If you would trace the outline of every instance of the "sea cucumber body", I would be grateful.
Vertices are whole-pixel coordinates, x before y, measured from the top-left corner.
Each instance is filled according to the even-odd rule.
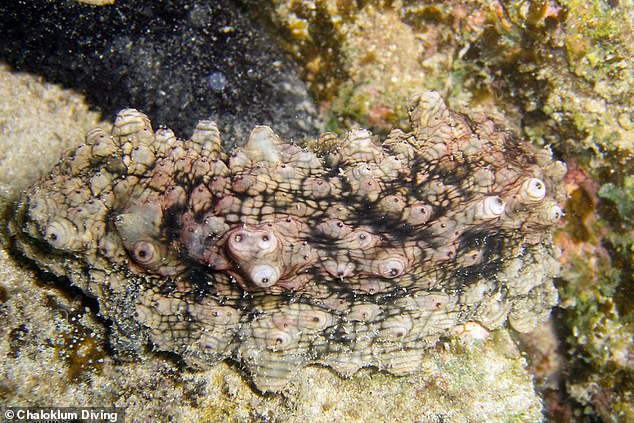
[[[189,140],[179,140],[167,129],[153,130],[148,117],[131,108],[119,112],[111,135],[98,128],[87,133],[86,143],[69,155],[20,200],[10,228],[19,249],[46,270],[67,276],[87,293],[98,298],[103,315],[117,322],[116,344],[135,351],[147,339],[158,349],[177,353],[193,366],[204,367],[226,358],[242,362],[261,391],[280,391],[297,368],[313,363],[324,364],[347,376],[364,366],[374,366],[398,375],[416,371],[421,354],[455,327],[472,321],[492,330],[509,321],[516,330],[527,331],[546,318],[558,299],[551,279],[559,272],[550,232],[562,214],[564,164],[553,160],[550,151],[522,143],[482,116],[471,119],[449,110],[436,92],[416,96],[411,111],[412,133],[394,130],[380,146],[366,130],[351,130],[329,153],[319,154],[282,141],[269,127],[257,126],[244,146],[225,153],[215,123],[202,120]],[[324,134],[331,145],[335,135]]]

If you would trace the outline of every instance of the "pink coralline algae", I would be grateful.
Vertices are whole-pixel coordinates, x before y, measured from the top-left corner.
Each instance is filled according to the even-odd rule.
[[[268,126],[255,127],[246,145],[225,154],[215,122],[201,121],[189,140],[180,140],[168,129],[153,130],[147,117],[133,108],[119,112],[111,135],[98,128],[88,132],[85,143],[62,160],[50,173],[21,198],[9,228],[18,249],[45,270],[64,277],[99,301],[101,315],[113,321],[111,342],[116,353],[141,353],[146,345],[180,355],[191,366],[202,369],[227,358],[242,364],[259,390],[277,392],[283,388],[294,371],[311,363],[326,365],[345,376],[371,365],[397,375],[417,371],[425,350],[471,321],[490,330],[501,327],[507,320],[514,329],[526,332],[548,316],[558,297],[551,279],[558,273],[557,250],[552,243],[552,229],[562,215],[564,164],[551,158],[551,152],[520,142],[482,115],[470,118],[449,110],[437,92],[428,92],[413,99],[410,134],[394,129],[380,146],[369,131],[353,130],[341,141],[333,134],[322,134],[322,143],[336,146],[322,155],[282,141]]]

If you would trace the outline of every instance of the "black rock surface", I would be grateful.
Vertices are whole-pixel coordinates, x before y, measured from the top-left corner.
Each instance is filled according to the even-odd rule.
[[[271,124],[281,136],[291,138],[317,133],[319,125],[314,105],[291,63],[277,47],[263,29],[256,26],[245,11],[229,0],[211,1],[196,0],[168,1],[134,0],[117,0],[114,5],[96,7],[73,1],[29,1],[3,0],[0,5],[0,58],[19,70],[43,75],[46,79],[80,91],[108,118],[122,108],[133,107],[143,110],[157,123],[171,127],[179,136],[187,137],[199,119],[211,118],[218,122],[226,144],[244,143],[251,128],[257,124]]]

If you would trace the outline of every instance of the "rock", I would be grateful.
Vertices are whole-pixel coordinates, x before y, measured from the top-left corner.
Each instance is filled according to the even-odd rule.
[[[0,41],[0,56],[18,70],[40,73],[48,79],[85,92],[92,103],[109,115],[131,105],[142,109],[161,125],[168,125],[178,132],[190,132],[198,119],[206,117],[220,121],[228,146],[245,137],[255,124],[274,124],[277,130],[286,137],[295,137],[318,133],[320,126],[314,105],[293,67],[263,30],[259,28],[230,0],[217,1],[161,2],[120,0],[114,4],[97,7],[76,2],[27,2],[7,1],[0,5],[0,30],[4,35]]]

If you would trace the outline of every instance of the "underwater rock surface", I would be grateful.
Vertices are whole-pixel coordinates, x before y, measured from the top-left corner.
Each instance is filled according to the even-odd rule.
[[[293,65],[262,28],[258,27],[236,3],[228,0],[148,1],[117,0],[114,4],[99,7],[70,1],[25,2],[8,0],[0,3],[0,58],[18,70],[37,74],[83,92],[92,104],[109,116],[130,105],[141,108],[158,124],[170,126],[174,131],[190,133],[199,119],[222,119],[219,123],[229,145],[246,138],[253,125],[262,123],[273,124],[278,132],[287,137],[297,137],[307,133],[318,134],[321,126],[315,106]]]
[[[140,352],[150,340],[157,350],[176,352],[190,365],[203,368],[228,358],[243,364],[260,391],[281,391],[293,371],[312,362],[330,366],[342,375],[351,375],[361,367],[374,366],[397,375],[416,371],[427,348],[473,321],[492,330],[508,321],[515,330],[528,331],[548,316],[558,297],[551,278],[560,271],[550,232],[561,216],[563,162],[553,161],[549,149],[538,150],[499,129],[485,116],[467,117],[449,110],[436,92],[416,96],[411,109],[412,133],[394,130],[380,147],[369,132],[355,129],[340,141],[332,134],[321,135],[328,151],[312,152],[281,141],[269,127],[255,127],[246,145],[228,154],[223,151],[218,128],[212,121],[200,121],[190,140],[178,140],[169,129],[152,130],[148,117],[131,108],[119,112],[111,135],[98,128],[88,132],[85,143],[67,156],[20,200],[9,229],[17,248],[44,270],[67,278],[99,302],[101,315],[113,321],[111,343],[118,354]]]

